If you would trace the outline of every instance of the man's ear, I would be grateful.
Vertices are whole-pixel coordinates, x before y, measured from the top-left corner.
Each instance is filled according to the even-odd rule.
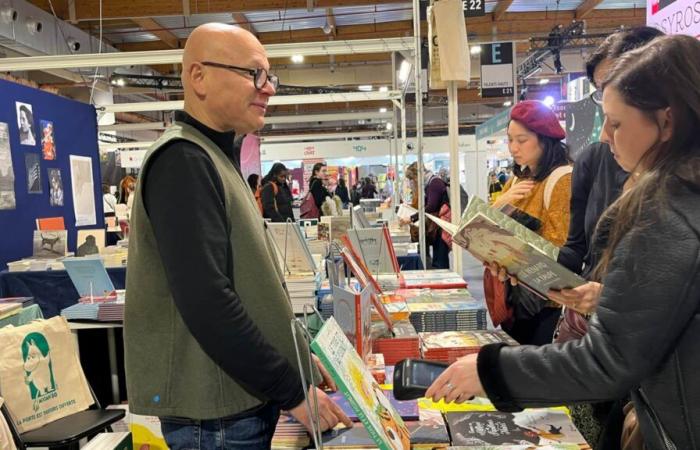
[[[188,81],[193,91],[198,97],[202,97],[206,96],[206,90],[205,79],[206,73],[204,67],[200,64],[195,62],[190,64],[187,70],[186,76],[188,77]]]

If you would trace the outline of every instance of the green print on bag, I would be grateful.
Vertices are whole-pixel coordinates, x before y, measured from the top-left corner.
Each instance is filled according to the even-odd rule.
[[[47,340],[43,334],[34,332],[27,335],[24,339],[21,346],[22,356],[24,361],[25,381],[28,387],[31,397],[34,401],[33,407],[36,412],[39,408],[39,404],[55,396],[56,386],[51,361],[50,348]]]

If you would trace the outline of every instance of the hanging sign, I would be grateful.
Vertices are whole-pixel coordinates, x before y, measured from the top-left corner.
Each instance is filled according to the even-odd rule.
[[[512,96],[514,91],[513,48],[513,42],[496,43],[482,44],[481,61],[481,95],[483,98]]]
[[[647,0],[647,8],[646,21],[647,25],[660,29],[666,34],[672,35],[677,34],[684,34],[696,37],[700,37],[700,3],[696,0]]]
[[[464,17],[480,17],[485,16],[485,0],[462,0],[463,7],[464,13]]]

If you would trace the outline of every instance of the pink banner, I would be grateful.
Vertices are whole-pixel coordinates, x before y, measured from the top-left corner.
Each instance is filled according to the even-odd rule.
[[[243,141],[241,151],[241,172],[245,180],[251,174],[255,173],[261,175],[260,138],[255,135],[246,135]]]

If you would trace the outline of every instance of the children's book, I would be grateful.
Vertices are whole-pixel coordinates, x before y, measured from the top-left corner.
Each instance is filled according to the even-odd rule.
[[[356,351],[332,316],[325,323],[311,344],[311,348],[318,356],[346,398],[375,443],[382,450],[410,450],[410,434],[400,415],[384,394]]]
[[[473,195],[458,226],[428,214],[427,216],[453,237],[453,242],[467,250],[480,261],[487,263],[495,263],[506,268],[508,273],[518,278],[519,282],[543,298],[547,298],[547,293],[550,289],[557,290],[577,287],[585,283],[584,279],[555,262],[559,251],[551,243],[496,209],[479,207],[483,202]]]
[[[344,239],[343,242],[350,245],[354,254],[363,261],[371,273],[376,275],[383,274],[394,274],[398,276],[400,272],[400,268],[388,228],[384,227],[378,228],[354,228],[347,231],[347,240]]]
[[[371,351],[371,309],[370,288],[366,287],[359,293],[353,290],[349,290],[338,286],[333,286],[333,315],[348,339],[352,342],[363,361],[366,361],[367,356]]]
[[[81,299],[92,299],[96,300],[100,298],[116,296],[116,291],[102,260],[99,256],[88,256],[76,258],[67,258],[63,260],[63,264]]]
[[[317,269],[316,263],[311,253],[299,226],[295,223],[290,222],[286,223],[267,223],[267,228],[271,236],[276,248],[281,266],[285,274],[306,273],[315,273]]]

